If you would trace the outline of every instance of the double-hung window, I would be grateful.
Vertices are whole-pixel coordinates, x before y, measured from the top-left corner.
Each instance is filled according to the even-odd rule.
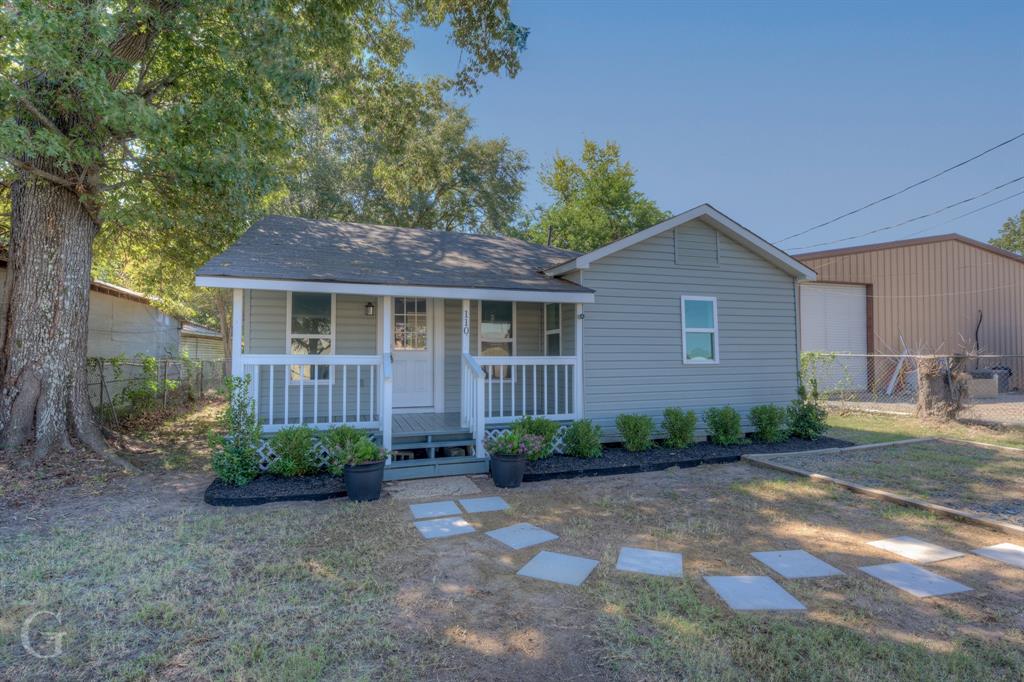
[[[545,304],[544,317],[545,315],[545,354],[548,356],[560,356],[562,352],[561,345],[561,304]]]
[[[515,303],[506,301],[480,301],[479,336],[480,355],[486,357],[513,357],[515,350],[514,324],[515,320]],[[495,366],[492,371],[488,372],[490,378],[509,378],[511,374],[511,366]]]
[[[328,355],[332,353],[334,322],[332,294],[299,292],[289,292],[288,305],[288,350],[291,355]],[[293,382],[328,382],[331,377],[331,369],[329,365],[302,364],[290,366],[289,379]]]
[[[683,356],[684,364],[715,364],[719,363],[718,338],[717,302],[715,297],[682,296],[682,322]]]

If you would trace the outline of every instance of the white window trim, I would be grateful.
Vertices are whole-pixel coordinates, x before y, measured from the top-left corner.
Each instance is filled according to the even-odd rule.
[[[482,359],[482,344],[484,340],[482,332],[482,306],[483,300],[477,300],[477,316],[478,320],[477,331],[477,357]],[[517,313],[517,305],[515,301],[512,301],[512,351],[511,356],[516,357],[518,353]],[[499,377],[488,377],[487,381],[500,381]],[[494,342],[508,342],[504,340],[494,340]],[[486,364],[486,360],[481,360],[480,364]],[[503,302],[499,300],[494,301],[488,300],[488,302]]]
[[[549,356],[548,351],[547,336],[558,334],[558,352],[557,357],[561,357],[563,352],[562,339],[562,305],[559,303],[547,303],[543,305],[544,326],[545,330],[544,347],[545,356]],[[557,326],[553,329],[547,329],[547,322],[548,320],[546,310],[549,305],[557,306],[558,316]]]
[[[285,354],[300,357],[316,357],[311,355],[292,353],[292,342],[294,337],[307,338],[326,339],[331,342],[332,354],[337,354],[336,337],[336,294],[330,294],[330,305],[331,330],[329,335],[306,334],[292,334],[292,291],[288,291],[286,301],[286,315],[285,319],[286,333],[286,343]],[[332,384],[334,380],[334,365],[328,365],[328,377],[324,379],[291,379],[291,365],[289,365],[285,373],[287,383],[294,385],[302,384],[313,385],[325,385]],[[306,364],[314,365],[316,363],[295,363],[299,365]]]
[[[681,328],[682,332],[683,364],[719,364],[720,360],[719,345],[719,326],[716,297],[682,295],[681,300]],[[713,328],[695,327],[687,327],[686,322],[685,303],[688,301],[711,301],[713,308],[713,318],[714,324]],[[688,359],[686,343],[686,332],[712,333],[714,360],[696,359]]]

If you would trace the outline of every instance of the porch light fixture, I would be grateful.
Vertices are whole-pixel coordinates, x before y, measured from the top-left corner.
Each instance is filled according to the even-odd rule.
[[[375,314],[375,306],[373,302],[368,302],[365,306],[365,315],[368,317],[373,317]]]

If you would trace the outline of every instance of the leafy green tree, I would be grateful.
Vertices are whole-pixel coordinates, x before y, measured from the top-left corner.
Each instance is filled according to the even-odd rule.
[[[1022,210],[1018,216],[1011,216],[1007,218],[999,232],[999,236],[991,240],[990,243],[995,246],[1024,255],[1024,210]]]
[[[631,164],[622,161],[619,145],[608,141],[603,147],[585,138],[580,161],[558,154],[551,165],[543,169],[540,179],[554,199],[552,205],[540,211],[539,217],[527,228],[527,236],[534,241],[582,252],[592,250],[662,221],[669,215],[635,188],[635,174]]]
[[[353,90],[371,91],[376,74],[400,69],[411,43],[410,30],[414,24],[447,28],[451,42],[463,50],[464,65],[447,84],[461,92],[473,92],[484,73],[516,74],[527,31],[511,22],[506,0],[93,0],[9,0],[0,6],[0,180],[9,184],[11,210],[5,320],[0,335],[0,447],[17,447],[34,439],[37,456],[68,445],[74,437],[99,452],[106,449],[90,409],[85,382],[88,292],[94,240],[120,238],[162,259],[194,263],[227,245],[262,207],[267,194],[277,187],[280,169],[300,133],[290,112],[312,106],[333,106]]]
[[[307,111],[298,116],[298,126],[304,131],[294,173],[287,180],[287,195],[281,199],[279,211],[314,218],[330,218],[380,224],[487,233],[503,232],[519,215],[527,165],[524,152],[513,148],[506,138],[485,140],[472,135],[472,122],[464,109],[445,102],[442,85],[436,81],[420,83],[400,78],[392,80],[387,100],[393,104],[384,112],[377,105],[381,101],[356,99],[342,111]]]

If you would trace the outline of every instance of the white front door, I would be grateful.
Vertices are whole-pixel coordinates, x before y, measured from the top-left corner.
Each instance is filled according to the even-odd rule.
[[[431,300],[426,298],[395,297],[392,328],[393,370],[393,407],[398,408],[433,408],[434,388],[433,331]]]

